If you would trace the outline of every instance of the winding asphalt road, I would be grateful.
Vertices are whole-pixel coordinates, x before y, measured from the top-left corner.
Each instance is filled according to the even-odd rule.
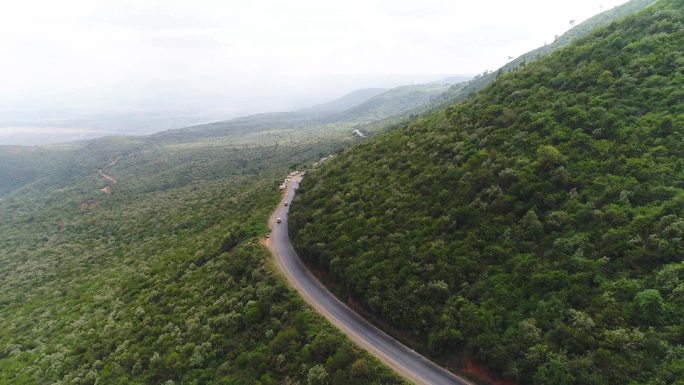
[[[341,330],[356,343],[409,380],[417,384],[452,385],[472,385],[472,383],[444,369],[391,337],[368,322],[331,294],[305,267],[296,253],[289,239],[287,215],[290,206],[285,206],[285,202],[290,203],[302,177],[297,175],[288,185],[285,196],[271,217],[270,223],[272,230],[269,246],[276,259],[277,266],[299,293],[313,308]],[[281,223],[276,223],[276,218],[281,218]]]

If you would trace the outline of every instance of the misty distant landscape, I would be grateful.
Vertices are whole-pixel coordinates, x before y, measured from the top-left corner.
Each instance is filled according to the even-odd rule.
[[[289,111],[310,108],[324,108],[329,103],[344,95],[327,96],[348,88],[351,84],[339,84],[329,90],[318,90],[321,95],[307,95],[299,100],[283,95],[272,95],[263,97],[251,96],[255,101],[241,99],[233,100],[226,100],[225,105],[216,105],[216,101],[226,97],[218,96],[213,100],[202,103],[195,99],[187,106],[180,105],[176,110],[139,110],[146,105],[159,102],[143,101],[140,106],[130,106],[131,110],[118,112],[100,112],[88,113],[74,109],[22,112],[0,111],[0,145],[39,145],[92,139],[105,136],[126,135],[148,135],[156,132],[224,120],[247,115],[276,111]],[[379,92],[399,85],[424,83],[441,84],[454,84],[471,79],[471,75],[407,75],[372,79],[373,84],[388,87],[373,89]],[[341,100],[342,106],[352,106],[349,101]],[[358,79],[349,83],[358,83]],[[366,84],[358,84],[360,88]]]
[[[527,385],[684,385],[684,0],[531,1],[507,2],[382,1],[212,2],[67,0],[60,2],[11,2],[0,6],[0,185],[0,385],[243,385]]]

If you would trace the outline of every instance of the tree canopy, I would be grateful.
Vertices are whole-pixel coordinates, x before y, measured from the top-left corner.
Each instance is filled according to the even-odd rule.
[[[292,205],[291,232],[298,252],[309,264],[325,272],[326,283],[343,298],[351,298],[425,352],[446,362],[466,355],[503,376],[528,384],[575,384],[678,383],[684,376],[684,126],[684,3],[680,0],[661,1],[637,14],[603,28],[531,64],[503,74],[476,96],[430,115],[418,117],[349,150],[307,174]]]

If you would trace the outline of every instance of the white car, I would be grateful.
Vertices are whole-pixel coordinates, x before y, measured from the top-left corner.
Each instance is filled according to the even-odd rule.
[[[288,206],[288,202],[286,202],[285,201],[284,206]]]
[[[277,223],[281,223],[281,219],[279,216],[277,219]]]

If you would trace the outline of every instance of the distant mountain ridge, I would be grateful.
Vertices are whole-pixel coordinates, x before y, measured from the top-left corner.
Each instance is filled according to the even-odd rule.
[[[247,135],[262,135],[266,132],[275,131],[300,130],[319,135],[337,136],[342,140],[353,138],[355,129],[371,130],[366,124],[374,122],[376,127],[383,127],[386,119],[399,120],[415,109],[428,105],[434,98],[448,89],[449,85],[445,83],[396,87],[392,89],[372,88],[354,91],[330,102],[297,111],[264,113],[178,129],[169,130],[147,136],[131,137],[130,143],[164,144],[182,142],[191,142],[210,137],[241,137]],[[105,142],[120,143],[116,137],[109,137],[70,143],[31,147],[15,146],[0,146],[0,196],[52,174],[58,175],[64,164],[45,162],[45,159],[59,156],[63,161],[73,156],[73,150],[98,145]]]
[[[451,86],[447,83],[431,83],[425,84],[399,86],[388,90],[375,88],[358,90],[327,103],[309,108],[287,112],[274,112],[250,115],[233,119],[162,132],[153,136],[159,137],[209,135],[239,135],[249,132],[253,133],[271,130],[296,129],[310,129],[328,125],[337,126],[345,125],[350,127],[375,121],[379,122],[389,118],[397,119],[431,104],[435,98],[443,94]]]
[[[435,81],[426,83],[429,84],[451,84],[453,85],[468,81],[472,79],[474,75],[453,75],[455,76],[451,76]]]
[[[383,88],[368,88],[366,89],[361,89],[353,91],[341,97],[326,103],[319,104],[303,110],[304,111],[327,112],[340,112],[358,105],[366,101],[387,91],[389,89]]]
[[[451,87],[447,83],[431,83],[427,84],[402,86],[391,89],[368,100],[330,117],[327,119],[334,120],[342,120],[349,119],[365,121],[379,120],[409,112],[421,107],[429,105],[435,97],[440,95]]]

